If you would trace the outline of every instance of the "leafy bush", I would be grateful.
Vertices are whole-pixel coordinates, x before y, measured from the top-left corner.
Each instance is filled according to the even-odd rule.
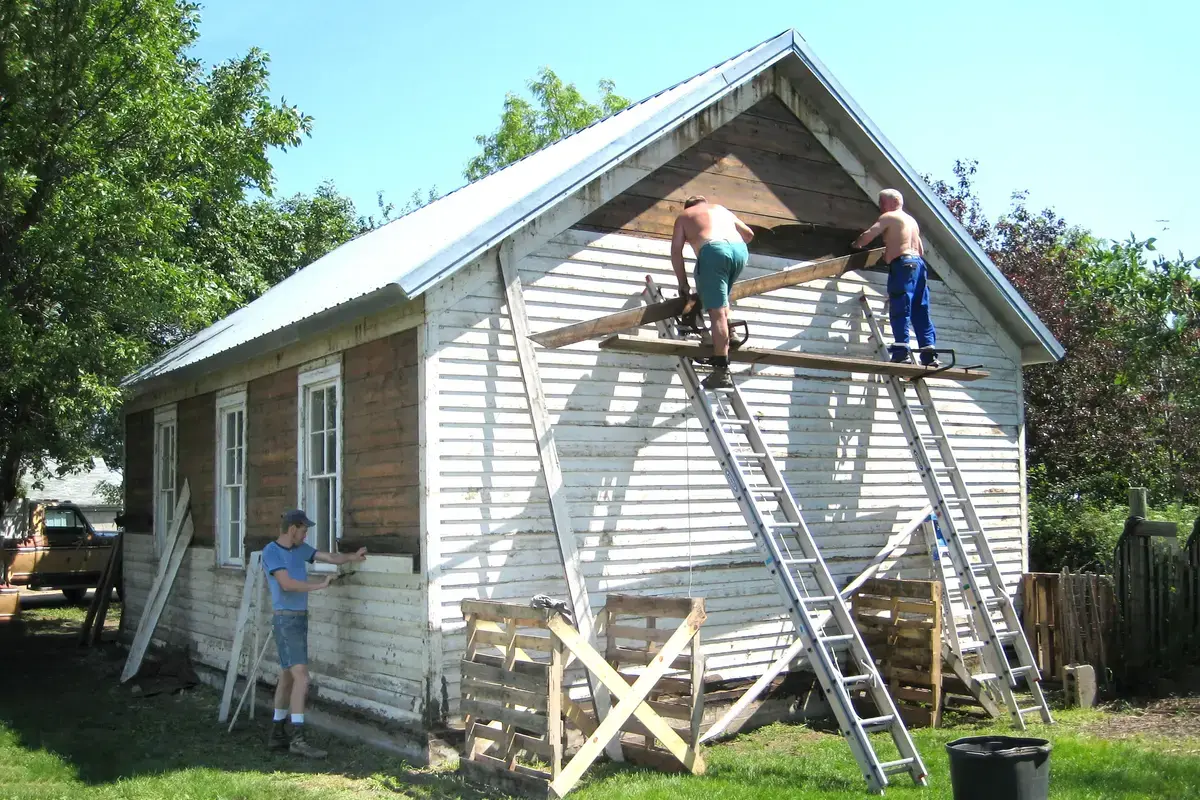
[[[1065,566],[1074,571],[1110,572],[1115,548],[1128,515],[1128,507],[1113,505],[1104,506],[1084,499],[1043,501],[1031,498],[1029,505],[1030,572],[1058,572]],[[1154,520],[1178,522],[1180,543],[1184,543],[1191,532],[1194,522],[1200,514],[1200,507],[1192,505],[1174,505],[1161,509],[1151,509],[1149,517]]]

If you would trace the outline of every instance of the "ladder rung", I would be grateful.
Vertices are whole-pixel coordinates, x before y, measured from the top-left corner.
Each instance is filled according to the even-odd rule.
[[[747,490],[754,494],[764,494],[781,493],[786,491],[784,487],[764,486],[760,485],[752,486],[747,485]]]
[[[718,420],[718,424],[727,425],[746,426],[750,424],[749,420],[723,418]]]
[[[880,770],[885,774],[893,774],[908,771],[911,766],[915,763],[915,759],[911,757],[880,763]]]
[[[767,453],[753,452],[748,453],[733,453],[735,459],[762,460],[767,457]]]
[[[997,632],[997,638],[1003,642],[1007,643],[1015,641],[1019,634],[1015,631]]]
[[[1019,674],[1026,673],[1030,672],[1036,668],[1032,665],[1023,665],[1017,667],[1011,668],[1010,671],[1013,674]]]
[[[867,683],[871,683],[874,681],[874,677],[869,674],[861,674],[863,675],[842,676],[842,683],[848,686]]]
[[[984,563],[975,563],[970,565],[971,572],[976,575],[986,575],[991,565]]]
[[[979,673],[970,676],[972,679],[978,682],[984,682],[998,679],[999,675],[992,673]]]
[[[849,642],[854,640],[855,636],[854,634],[836,634],[829,636],[818,636],[818,640],[824,643],[835,644]]]
[[[1026,708],[1022,709],[1018,709],[1020,715],[1023,715],[1035,712],[1042,712],[1043,708],[1040,706],[1033,706]]]
[[[817,558],[795,558],[793,559],[783,559],[781,563],[788,565],[811,565],[819,563]]]
[[[893,715],[885,715],[877,717],[860,719],[859,724],[865,729],[882,729],[891,725],[897,718]]]
[[[981,650],[984,648],[984,642],[977,640],[960,640],[960,651],[967,652]]]
[[[803,596],[798,598],[800,603],[804,605],[815,604],[827,604],[832,602],[835,600],[840,600],[840,596]]]

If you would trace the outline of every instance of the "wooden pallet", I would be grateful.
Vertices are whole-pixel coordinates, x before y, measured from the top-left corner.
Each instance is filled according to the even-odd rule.
[[[637,678],[679,626],[680,622],[694,612],[704,613],[704,599],[649,597],[617,594],[608,596],[601,617],[601,630],[606,633],[605,659],[622,677],[631,682]],[[685,654],[676,659],[648,697],[647,704],[667,722],[690,747],[698,748],[704,711],[704,662],[697,630]],[[684,765],[663,747],[645,727],[635,719],[631,719],[621,728],[623,752],[629,761],[665,771],[685,771]]]
[[[856,622],[898,709],[907,724],[939,727],[945,704],[945,685],[949,676],[944,674],[942,652],[942,585],[937,581],[870,579],[852,599],[852,609]]]
[[[461,663],[461,710],[465,718],[466,738],[460,769],[469,780],[513,794],[529,797],[550,797],[549,783],[561,773],[563,752],[563,643],[548,632],[551,611],[498,602],[463,600],[461,608],[467,623],[467,648]]]

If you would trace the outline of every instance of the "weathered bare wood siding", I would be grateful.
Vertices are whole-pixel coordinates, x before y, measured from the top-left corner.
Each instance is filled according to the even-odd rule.
[[[186,479],[190,486],[194,533],[191,546],[212,548],[214,544],[215,490],[215,394],[209,393],[179,401],[177,408],[177,484],[180,488]]]
[[[153,494],[153,478],[154,414],[153,409],[127,415],[125,419],[124,477],[125,495],[124,513],[129,521],[125,529],[137,532],[152,532]]]
[[[259,550],[279,535],[281,513],[295,506],[297,497],[297,371],[293,367],[248,382],[247,389],[246,447],[247,471],[247,513],[246,553]]]
[[[705,634],[711,670],[728,677],[751,673],[790,641],[790,628],[743,521],[675,375],[673,360],[607,353],[590,342],[537,353],[590,590],[597,608],[608,591],[704,595],[710,615]],[[458,298],[437,315],[441,344],[438,355],[440,597],[445,635],[444,666],[453,699],[462,644],[459,601],[467,596],[526,600],[538,592],[565,594],[556,546],[498,278],[482,274],[471,289],[455,286]],[[927,500],[883,388],[863,375],[767,367],[738,379],[837,578],[847,581]],[[1011,344],[995,338],[996,325],[974,318],[950,290],[934,281],[934,315],[943,344],[958,348],[962,359],[987,364],[990,379],[962,385],[938,381],[934,393],[1006,573],[1015,584],[1022,566],[1017,370]],[[666,241],[571,230],[519,264],[532,327],[536,333],[634,305],[648,273],[665,286],[673,285]],[[866,272],[740,301],[733,316],[749,321],[756,346],[871,356],[856,297],[864,289],[881,306],[886,278]],[[745,278],[795,264],[781,259],[753,255]],[[928,560],[910,556],[893,574],[926,576]]]
[[[347,350],[344,355],[344,463],[343,480],[344,526],[341,549],[349,551],[365,544],[372,552],[408,554],[416,558],[420,549],[419,521],[419,473],[418,366],[417,335],[414,329]]]

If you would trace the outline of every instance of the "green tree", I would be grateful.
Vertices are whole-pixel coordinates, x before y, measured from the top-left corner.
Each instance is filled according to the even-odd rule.
[[[169,0],[5,0],[0,3],[0,321],[0,501],[14,497],[22,470],[40,471],[49,458],[68,470],[86,465],[93,452],[115,450],[120,379],[166,347],[236,307],[262,279],[252,261],[230,257],[230,229],[241,224],[247,191],[271,192],[270,149],[298,146],[311,121],[294,107],[267,99],[267,57],[257,49],[207,71],[188,53],[197,36],[197,5]]]
[[[565,84],[549,67],[544,67],[527,85],[533,101],[510,92],[505,97],[499,129],[490,134],[475,137],[482,151],[469,161],[463,175],[469,181],[474,182],[627,107],[630,100],[615,93],[615,84],[609,80],[601,80],[598,85],[600,100],[597,105],[586,100],[574,84]]]

